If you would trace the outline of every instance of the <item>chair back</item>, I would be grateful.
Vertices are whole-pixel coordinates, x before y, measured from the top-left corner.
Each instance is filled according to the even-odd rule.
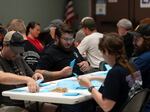
[[[99,64],[99,70],[102,71],[106,71],[107,70],[105,66],[105,64],[108,64],[104,61],[101,61]]]
[[[102,71],[109,71],[112,67],[105,62],[106,61],[101,61],[99,64],[99,70]]]
[[[136,93],[130,98],[129,98],[125,104],[125,106],[124,104],[120,112],[142,112],[145,106],[148,101],[149,97],[148,99],[150,91],[149,89],[143,89],[141,90]]]

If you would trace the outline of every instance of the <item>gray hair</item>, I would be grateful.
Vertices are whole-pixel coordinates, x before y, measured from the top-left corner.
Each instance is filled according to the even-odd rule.
[[[128,19],[124,18],[120,20],[119,20],[117,24],[117,27],[122,27],[128,30],[132,29],[132,22]]]
[[[75,42],[81,42],[85,36],[86,36],[82,30],[81,28],[76,34],[75,38]]]

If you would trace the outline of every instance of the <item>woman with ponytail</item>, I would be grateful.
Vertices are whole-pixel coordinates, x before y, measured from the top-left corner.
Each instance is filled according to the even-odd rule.
[[[118,34],[114,33],[107,33],[109,34],[105,34],[103,38],[101,38],[99,44],[99,48],[101,51],[105,60],[112,68],[108,73],[104,81],[99,90],[93,87],[90,81],[94,79],[101,79],[101,77],[97,78],[93,76],[88,77],[84,76],[81,76],[78,78],[81,85],[84,86],[88,87],[90,92],[91,92],[92,96],[97,103],[103,111],[110,112],[119,112],[122,106],[125,102],[127,100],[129,91],[135,82],[135,80],[137,80],[141,81],[141,77],[140,72],[135,69],[134,66],[127,61],[125,53],[123,41],[121,39]]]
[[[25,46],[24,48],[25,52],[23,53],[23,57],[26,62],[31,68],[34,72],[35,71],[37,64],[44,49],[44,45],[39,41],[38,37],[40,33],[41,28],[39,23],[32,21],[31,23],[30,21],[26,28],[26,31],[27,41],[26,41],[24,46]]]

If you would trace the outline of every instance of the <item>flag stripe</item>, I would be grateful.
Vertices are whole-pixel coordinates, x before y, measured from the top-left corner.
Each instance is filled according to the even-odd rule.
[[[67,16],[67,20],[72,19],[70,18],[74,17],[74,14],[73,13]]]
[[[73,10],[73,7],[70,7],[67,11],[67,13],[73,12],[74,8]]]
[[[72,22],[75,15],[74,11],[73,2],[72,0],[68,0],[68,1],[66,5],[65,19],[66,23],[70,24]]]
[[[73,2],[71,1],[69,1],[67,5],[68,7],[73,5]]]

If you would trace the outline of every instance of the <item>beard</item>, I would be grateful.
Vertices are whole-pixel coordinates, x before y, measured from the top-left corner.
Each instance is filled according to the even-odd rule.
[[[58,45],[58,47],[64,51],[68,53],[72,52],[73,48],[73,44],[72,46],[65,47],[59,40]]]

